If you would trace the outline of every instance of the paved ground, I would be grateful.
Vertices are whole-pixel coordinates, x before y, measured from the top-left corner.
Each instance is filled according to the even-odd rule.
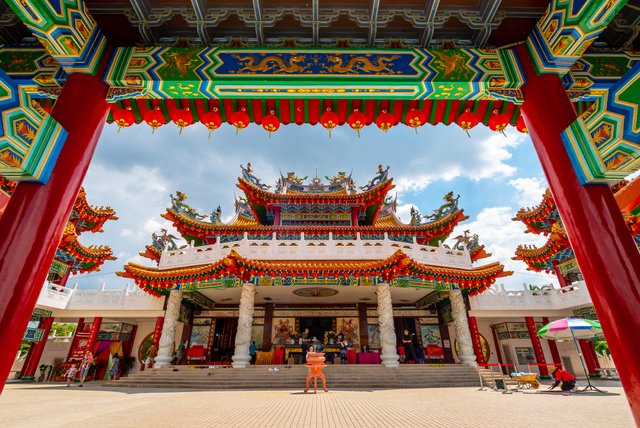
[[[5,428],[12,427],[171,427],[279,427],[309,428],[314,427],[492,427],[633,427],[632,418],[620,386],[606,386],[608,395],[586,394],[567,396],[557,394],[524,392],[505,395],[491,391],[479,391],[475,388],[457,388],[412,390],[342,391],[306,395],[298,391],[196,391],[145,389],[105,388],[96,383],[91,383],[82,388],[50,384],[13,384],[7,385],[0,399],[0,425]]]

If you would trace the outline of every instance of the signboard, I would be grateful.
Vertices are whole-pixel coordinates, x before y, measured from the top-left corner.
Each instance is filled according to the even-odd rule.
[[[594,320],[598,320],[597,315],[593,306],[589,306],[587,307],[579,308],[573,310],[574,315],[576,318],[580,318]]]
[[[42,339],[44,331],[43,329],[31,327],[28,327],[25,332],[23,339],[24,342],[38,342]]]

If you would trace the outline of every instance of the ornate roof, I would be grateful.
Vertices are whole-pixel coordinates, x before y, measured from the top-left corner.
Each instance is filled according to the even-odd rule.
[[[498,277],[512,274],[504,271],[504,266],[499,263],[468,269],[448,268],[425,265],[416,262],[399,250],[386,259],[365,261],[335,260],[317,260],[303,261],[281,260],[253,260],[245,258],[233,250],[223,259],[209,264],[198,266],[163,270],[153,267],[148,267],[132,263],[125,265],[124,272],[118,272],[119,276],[133,279],[137,285],[152,295],[166,294],[169,290],[184,287],[194,288],[222,278],[234,277],[246,281],[262,278],[307,278],[318,279],[360,277],[381,279],[388,282],[398,277],[411,277],[420,281],[427,287],[434,287],[441,285],[460,288],[471,294],[480,292],[492,285]]]
[[[116,260],[109,246],[96,246],[92,245],[87,247],[81,244],[78,240],[78,236],[74,223],[68,222],[66,226],[55,257],[60,262],[70,266],[72,273],[82,273],[98,271],[104,262],[108,260]]]
[[[528,208],[521,208],[512,220],[517,221],[522,221],[527,228],[527,232],[548,235],[551,226],[558,218],[555,202],[551,194],[550,189],[546,189],[542,199],[541,203],[534,207]]]
[[[103,232],[102,228],[105,222],[109,220],[116,220],[119,218],[115,215],[115,211],[110,207],[95,207],[89,204],[86,198],[86,194],[85,189],[81,188],[74,205],[70,220],[75,224],[77,233],[81,233],[86,231],[95,232]]]

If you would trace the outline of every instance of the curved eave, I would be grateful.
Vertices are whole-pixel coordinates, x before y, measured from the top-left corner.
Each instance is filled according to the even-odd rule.
[[[204,283],[223,277],[233,277],[248,281],[255,277],[284,278],[292,277],[315,278],[379,277],[388,282],[400,276],[409,276],[428,281],[430,285],[461,288],[466,293],[474,294],[481,292],[492,285],[498,277],[510,275],[512,272],[505,272],[503,264],[495,263],[469,269],[449,268],[426,265],[416,262],[399,250],[386,259],[365,261],[359,260],[322,260],[304,261],[282,260],[254,260],[245,258],[232,250],[227,257],[214,263],[191,267],[162,270],[133,263],[129,263],[124,266],[124,272],[117,272],[119,276],[133,279],[139,287],[153,295],[161,295],[177,286],[184,285],[196,287],[198,283]]]
[[[86,193],[83,188],[81,188],[74,204],[73,211],[77,217],[73,220],[77,223],[81,221],[85,222],[87,227],[81,227],[77,228],[78,233],[87,231],[94,232],[101,232],[105,222],[109,220],[116,220],[119,218],[115,215],[115,211],[110,207],[100,207],[100,208],[90,205],[86,199]]]
[[[490,257],[492,254],[485,251],[485,245],[481,245],[470,251],[471,262],[475,262],[478,260]]]
[[[159,262],[162,252],[154,247],[149,245],[147,245],[144,252],[140,252],[139,255],[146,258],[156,262]]]
[[[59,246],[59,249],[70,255],[74,258],[74,263],[72,269],[72,273],[81,273],[97,271],[108,260],[116,260],[110,247],[106,246],[93,246],[85,247],[76,239],[68,239],[62,241]]]
[[[518,246],[515,255],[512,259],[522,261],[526,263],[529,269],[539,272],[545,271],[549,271],[548,266],[552,266],[552,258],[559,252],[569,248],[569,243],[565,240],[552,235],[542,247],[530,247]]]
[[[428,242],[434,243],[447,237],[458,223],[467,219],[463,210],[459,210],[439,220],[415,226],[405,225],[384,227],[376,226],[360,226],[356,227],[350,226],[283,226],[243,225],[218,225],[192,219],[182,213],[169,209],[161,216],[170,221],[183,237],[189,240],[195,239],[202,242],[208,237],[242,233],[271,235],[275,233],[286,233],[325,234],[329,233],[354,235],[359,232],[363,234],[382,234],[386,233],[391,236],[396,235],[414,235]]]
[[[529,231],[535,233],[544,233],[547,231],[543,228],[537,227],[536,224],[544,223],[551,212],[557,209],[549,189],[547,189],[543,195],[541,203],[535,207],[531,208],[521,208],[512,220],[516,221],[520,221],[524,223]]]
[[[248,202],[253,206],[255,204],[265,206],[269,204],[282,203],[312,203],[316,202],[333,203],[359,203],[367,205],[377,202],[383,202],[386,193],[395,187],[392,182],[393,180],[389,179],[366,191],[360,193],[348,194],[328,194],[294,193],[278,194],[264,190],[248,182],[242,178],[239,178],[237,187],[244,192]]]

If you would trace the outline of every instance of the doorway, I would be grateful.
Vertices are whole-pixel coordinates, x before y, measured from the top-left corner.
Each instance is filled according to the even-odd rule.
[[[309,334],[310,338],[316,337],[321,343],[324,339],[325,332],[333,330],[334,318],[328,317],[319,318],[311,317],[305,317],[303,318],[299,318],[300,333],[304,332],[305,328],[309,328]]]
[[[213,345],[211,351],[211,361],[230,361],[234,351],[235,337],[237,328],[238,318],[217,318],[215,322]]]

